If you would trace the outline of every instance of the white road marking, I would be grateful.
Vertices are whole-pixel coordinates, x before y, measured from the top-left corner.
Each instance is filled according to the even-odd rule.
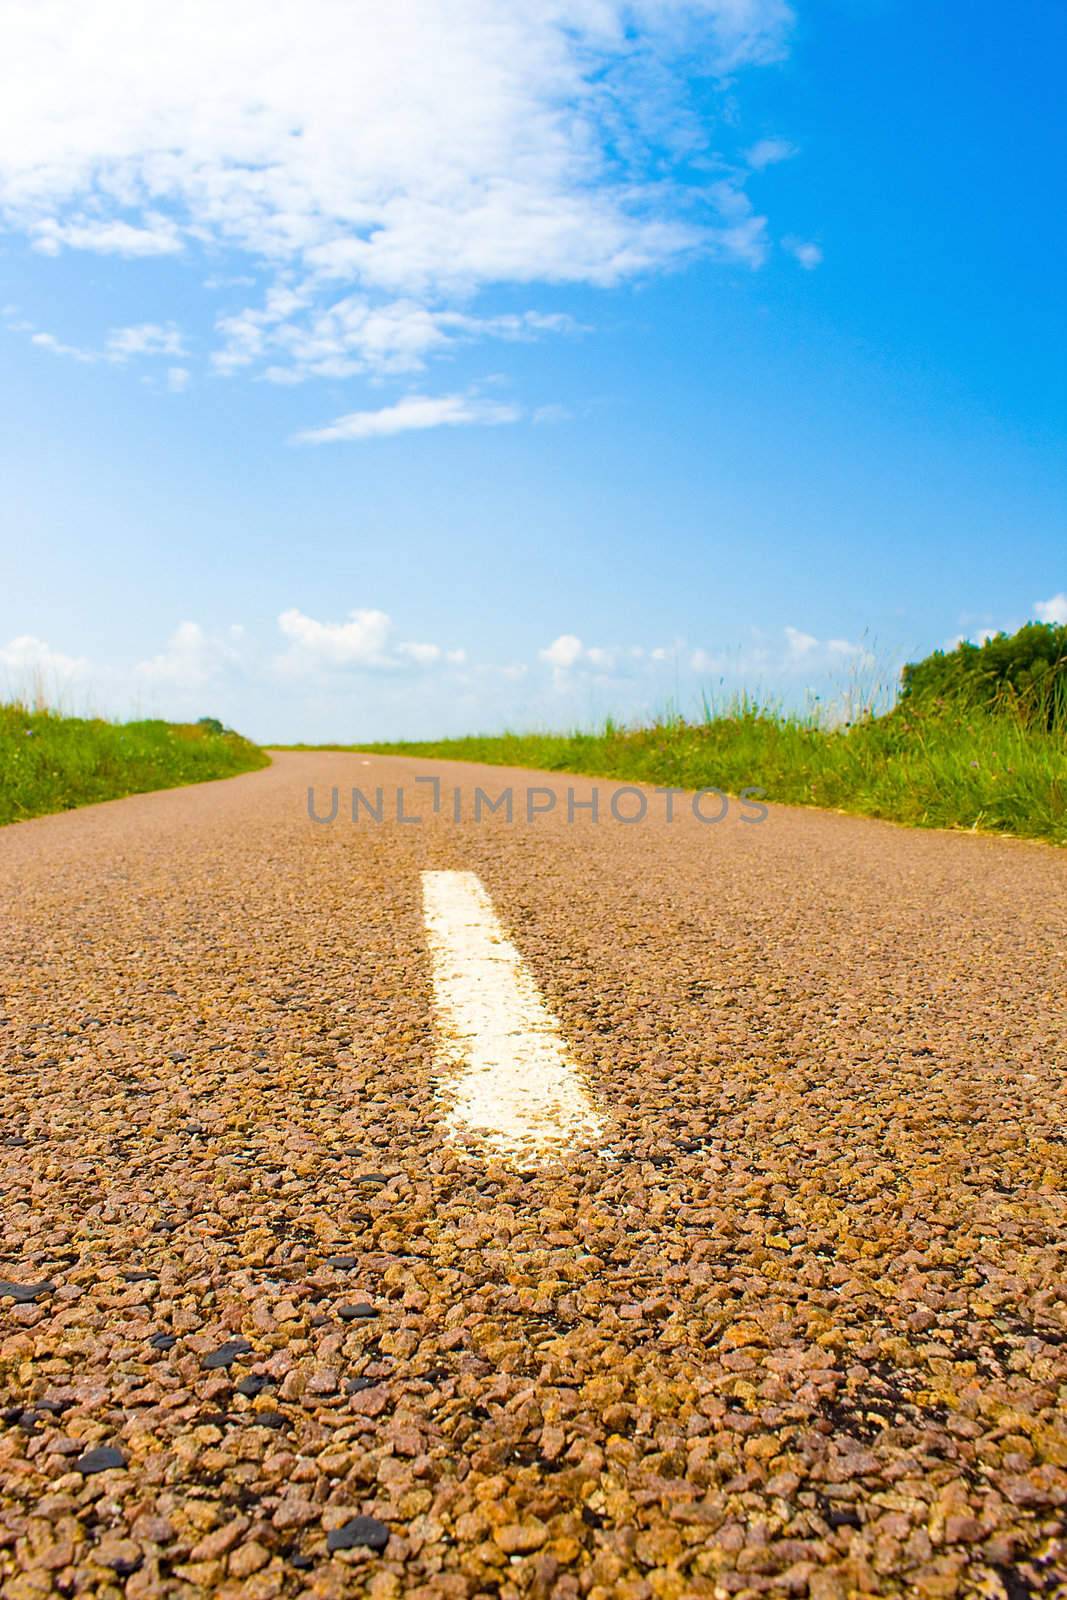
[[[462,1145],[482,1145],[501,1155],[534,1155],[600,1139],[604,1129],[580,1074],[569,1055],[558,1022],[545,1003],[519,952],[506,936],[483,885],[473,872],[427,871],[422,873],[424,917],[432,963],[437,1020],[437,1089],[448,1104],[447,1123],[454,1138]]]

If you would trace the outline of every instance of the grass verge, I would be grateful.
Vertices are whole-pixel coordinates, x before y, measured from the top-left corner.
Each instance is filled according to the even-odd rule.
[[[977,830],[1067,843],[1067,739],[1062,728],[1055,732],[1033,729],[1015,717],[942,706],[929,711],[903,704],[886,716],[865,718],[849,727],[827,728],[814,717],[794,716],[744,703],[695,723],[669,718],[644,727],[624,728],[609,722],[598,733],[515,734],[430,741],[331,747],[558,771],[692,789],[711,785],[735,794],[750,784],[760,786],[769,800],[853,812],[916,826]]]
[[[260,748],[236,734],[215,726],[171,724],[153,719],[121,723],[64,716],[50,711],[31,711],[17,704],[0,704],[0,824],[132,794],[230,776],[267,766],[270,760]]]

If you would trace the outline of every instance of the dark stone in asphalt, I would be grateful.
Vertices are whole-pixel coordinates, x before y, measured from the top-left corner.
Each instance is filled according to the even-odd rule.
[[[33,1303],[41,1295],[55,1292],[55,1285],[49,1281],[43,1281],[37,1284],[21,1284],[7,1280],[0,1280],[0,1298],[12,1298],[17,1304]]]
[[[282,1414],[275,1412],[264,1411],[254,1413],[248,1425],[270,1428],[275,1430],[287,1428],[289,1424],[287,1419]]]
[[[361,1302],[356,1304],[339,1306],[337,1314],[344,1321],[369,1320],[379,1316],[377,1310],[367,1302]]]
[[[356,1267],[357,1263],[357,1258],[350,1255],[334,1255],[326,1258],[325,1264],[339,1270],[350,1270]]]
[[[86,1476],[106,1470],[125,1467],[127,1459],[122,1452],[112,1447],[98,1447],[88,1451],[74,1462],[74,1469]]]
[[[389,1540],[389,1530],[387,1526],[373,1517],[357,1516],[339,1528],[330,1530],[327,1536],[327,1549],[333,1551],[365,1547],[380,1552],[384,1550]]]
[[[830,1509],[826,1514],[826,1521],[831,1529],[837,1529],[843,1527],[857,1529],[862,1528],[862,1520],[854,1509],[846,1507],[842,1509]]]
[[[352,1394],[360,1392],[368,1388],[376,1386],[377,1381],[368,1377],[361,1376],[346,1380],[345,1387],[347,1393]]]
[[[253,1398],[270,1385],[271,1381],[266,1375],[255,1374],[244,1378],[235,1385],[236,1392],[248,1398]]]
[[[251,1345],[241,1337],[226,1342],[216,1350],[207,1354],[202,1358],[201,1365],[203,1369],[214,1369],[227,1367],[242,1356],[250,1354],[252,1350]]]
[[[160,1332],[152,1335],[148,1342],[151,1348],[162,1351],[167,1351],[174,1347],[177,1342],[176,1337],[170,1334]]]

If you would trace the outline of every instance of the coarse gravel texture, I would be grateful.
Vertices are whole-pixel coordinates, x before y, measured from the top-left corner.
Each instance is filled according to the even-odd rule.
[[[107,1597],[514,1597],[681,1600],[687,1596],[1062,1596],[1067,1594],[1067,1234],[1063,1188],[1067,858],[1050,847],[903,830],[859,819],[775,807],[761,825],[663,819],[661,796],[642,825],[565,818],[565,795],[613,785],[448,764],[320,754],[278,756],[270,771],[19,824],[2,831],[0,1390],[0,1589],[7,1600],[62,1594]],[[607,1125],[606,1145],[512,1165],[450,1150],[432,1078],[434,1023],[418,873],[425,868],[475,870],[561,1025]],[[561,796],[552,816],[454,823],[451,789],[511,783]],[[348,788],[405,785],[418,825],[346,820]],[[307,820],[306,787],[341,786],[341,816],[329,826]],[[444,780],[441,812],[412,779],[431,772]]]

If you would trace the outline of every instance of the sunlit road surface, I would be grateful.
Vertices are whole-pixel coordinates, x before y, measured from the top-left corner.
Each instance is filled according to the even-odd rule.
[[[0,1590],[7,1596],[527,1596],[681,1600],[684,1596],[1051,1595],[1064,1592],[1067,1248],[1063,1191],[1067,857],[1053,849],[774,807],[764,823],[699,821],[683,796],[668,824],[660,796],[635,825],[611,817],[610,782],[344,755],[281,755],[269,772],[45,818],[0,831],[3,894],[0,1336]],[[473,817],[475,787],[515,804]]]

